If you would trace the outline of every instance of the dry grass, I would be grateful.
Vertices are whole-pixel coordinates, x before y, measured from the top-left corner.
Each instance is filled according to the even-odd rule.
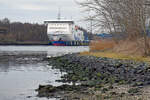
[[[127,40],[122,40],[120,41],[116,44],[113,40],[109,39],[104,39],[93,41],[90,43],[90,52],[83,52],[80,54],[85,55],[90,55],[98,57],[105,57],[117,59],[121,59],[132,60],[146,62],[150,62],[150,56],[145,56],[144,47],[145,47],[144,44],[144,39],[142,38],[140,38],[133,41]]]
[[[144,38],[141,38],[137,39],[133,40],[135,41],[128,40],[122,41],[124,40],[120,41],[119,42],[113,49],[114,52],[126,54],[130,55],[134,55],[145,56],[145,49],[144,51],[145,46],[144,42]]]
[[[92,41],[90,44],[90,51],[99,51],[108,50],[114,47],[115,46],[115,42],[113,40],[109,39],[102,39],[100,40]]]
[[[89,55],[99,57],[105,57],[109,58],[118,59],[131,60],[145,62],[150,62],[150,57],[137,56],[133,55],[127,55],[118,53],[108,52],[82,52],[79,54],[84,55]]]
[[[135,55],[144,56],[148,56],[146,55],[145,54],[145,47],[144,38],[136,38],[138,39],[130,40],[129,39],[123,40],[119,40],[118,43],[116,43],[111,39],[103,39],[92,41],[90,44],[90,50],[91,52],[100,51],[112,51],[112,52],[124,54],[129,55]],[[148,41],[147,41],[149,45],[150,48],[150,38],[148,38]]]

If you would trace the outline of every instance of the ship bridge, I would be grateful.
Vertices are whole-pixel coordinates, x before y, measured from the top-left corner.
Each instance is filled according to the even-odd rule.
[[[47,26],[47,34],[72,34],[73,33],[73,29],[74,21],[70,20],[47,20],[49,21],[44,21],[44,22]]]

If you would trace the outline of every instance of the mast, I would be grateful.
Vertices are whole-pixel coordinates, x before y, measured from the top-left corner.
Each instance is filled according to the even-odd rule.
[[[61,18],[60,6],[58,9],[58,14],[57,19],[60,20]]]

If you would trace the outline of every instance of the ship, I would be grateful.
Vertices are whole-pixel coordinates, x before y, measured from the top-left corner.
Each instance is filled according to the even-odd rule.
[[[76,25],[75,24],[73,20],[62,20],[58,19],[60,20],[47,20],[43,22],[47,25],[47,33],[49,40],[50,44],[56,46],[67,46],[82,45],[88,45],[89,41],[88,40],[88,35],[86,30]]]

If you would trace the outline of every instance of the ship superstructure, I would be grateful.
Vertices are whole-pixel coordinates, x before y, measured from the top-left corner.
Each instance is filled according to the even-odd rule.
[[[74,22],[70,20],[48,20],[50,21],[45,21],[45,22],[47,25],[47,33],[50,40],[51,41],[59,41],[57,40],[69,41],[74,40],[73,33],[73,28]]]
[[[48,37],[52,44],[59,45],[66,45],[66,43],[70,42],[85,41],[85,32],[87,32],[83,30],[74,24],[74,21],[70,20],[47,20],[49,21],[44,21],[44,22],[47,26],[47,33]]]

